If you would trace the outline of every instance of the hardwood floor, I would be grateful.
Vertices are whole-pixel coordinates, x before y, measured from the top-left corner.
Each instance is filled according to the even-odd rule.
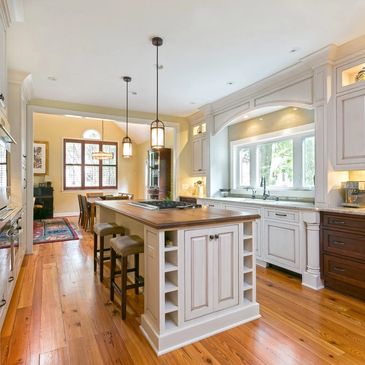
[[[365,303],[326,289],[318,292],[302,287],[299,279],[275,270],[258,268],[257,286],[262,318],[253,322],[235,328],[157,358],[139,330],[139,316],[143,307],[143,295],[135,296],[130,290],[126,321],[121,320],[119,306],[109,302],[107,288],[98,281],[98,277],[93,273],[92,250],[92,236],[84,232],[82,240],[39,245],[35,246],[33,255],[26,257],[1,335],[1,364],[124,364],[170,364],[174,365],[189,364],[273,364],[277,365],[294,364],[365,364]]]

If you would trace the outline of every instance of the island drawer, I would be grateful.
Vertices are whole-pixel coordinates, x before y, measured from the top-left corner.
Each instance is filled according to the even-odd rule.
[[[322,213],[322,224],[323,228],[341,230],[354,232],[352,231],[360,232],[365,234],[365,217],[348,215],[340,214],[326,213]]]
[[[299,212],[297,211],[292,211],[284,209],[274,209],[269,208],[265,209],[265,217],[268,218],[282,221],[291,222],[299,222]]]
[[[343,255],[354,258],[365,260],[365,235],[362,235],[354,233],[342,232],[333,230],[329,230],[323,229],[323,249],[325,253],[330,253],[337,254],[343,256]]]

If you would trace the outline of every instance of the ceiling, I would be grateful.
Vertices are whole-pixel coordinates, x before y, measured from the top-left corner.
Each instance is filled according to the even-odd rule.
[[[155,109],[155,50],[150,41],[151,36],[158,35],[164,39],[164,44],[160,49],[160,64],[164,65],[160,73],[160,110],[164,113],[174,115],[187,115],[203,105],[236,91],[296,62],[301,58],[331,43],[341,44],[364,33],[365,0],[359,0],[275,0],[206,0],[141,0],[137,1],[117,0],[26,0],[24,4],[24,23],[16,23],[8,31],[8,66],[14,69],[33,73],[34,97],[110,107],[125,108],[125,83],[119,78],[124,74],[133,77],[129,88],[138,94],[130,97],[130,109],[153,113]]]

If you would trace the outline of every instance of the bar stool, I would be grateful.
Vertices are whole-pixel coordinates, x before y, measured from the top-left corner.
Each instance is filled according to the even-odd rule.
[[[104,257],[104,251],[110,251],[110,248],[104,248],[104,237],[110,235],[114,236],[115,238],[117,234],[124,235],[125,231],[124,227],[120,226],[115,223],[99,223],[94,225],[94,272],[98,271],[97,270],[97,262],[100,266],[100,281],[103,282],[104,261],[110,259],[110,257]],[[100,246],[98,250],[97,239],[100,235]],[[99,259],[97,254],[99,251]]]
[[[143,278],[139,276],[139,254],[144,252],[144,243],[142,238],[136,235],[132,235],[130,236],[124,236],[111,239],[110,243],[111,245],[111,264],[110,287],[110,300],[114,302],[114,291],[116,290],[121,298],[121,313],[123,321],[126,317],[126,310],[127,290],[135,288],[135,293],[138,294],[138,288],[144,286],[144,282]],[[128,272],[134,272],[134,283],[127,285],[127,276]],[[128,268],[128,256],[134,255],[135,268]],[[116,262],[117,258],[121,259],[121,271],[116,271]],[[120,273],[121,279],[121,288],[116,284],[115,279]]]

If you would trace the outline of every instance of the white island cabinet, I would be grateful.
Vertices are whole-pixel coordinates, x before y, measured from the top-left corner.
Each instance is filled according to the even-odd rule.
[[[116,222],[124,226],[128,233],[138,234],[144,238],[144,249],[142,274],[145,280],[144,295],[144,312],[141,318],[141,329],[155,351],[159,355],[193,342],[260,317],[259,306],[256,301],[255,241],[256,237],[255,222],[260,217],[256,214],[237,212],[207,207],[181,210],[177,209],[169,209],[157,211],[149,211],[139,207],[131,206],[126,202],[118,201],[98,202],[97,217],[98,222]]]

